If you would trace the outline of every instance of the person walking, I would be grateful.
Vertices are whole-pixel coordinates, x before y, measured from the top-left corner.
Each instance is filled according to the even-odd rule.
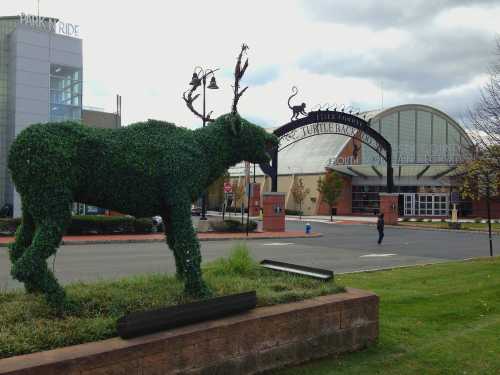
[[[380,214],[379,214],[377,222],[377,228],[379,235],[378,244],[382,244],[381,243],[384,237],[384,214],[382,213]]]

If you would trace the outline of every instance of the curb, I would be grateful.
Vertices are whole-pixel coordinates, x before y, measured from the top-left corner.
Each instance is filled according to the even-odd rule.
[[[443,231],[459,233],[475,233],[484,234],[488,235],[488,231],[473,230],[459,229],[433,228],[431,227],[422,227],[407,225],[386,225],[385,227],[389,228],[404,229],[418,230],[437,231]],[[500,235],[500,231],[492,231],[492,235]]]
[[[482,260],[487,260],[491,259],[500,258],[500,256],[497,255],[492,257],[486,256],[482,256],[466,258],[462,259],[448,260],[422,263],[410,265],[405,265],[376,268],[360,270],[352,271],[340,272],[336,272],[336,275],[347,275],[361,273],[372,273],[382,271],[389,271],[401,269],[423,267],[445,264],[466,262]]]
[[[106,244],[140,243],[164,243],[166,239],[136,239],[130,238],[132,239],[108,240],[103,240],[61,241],[61,245],[83,245]],[[249,240],[275,239],[278,240],[283,239],[306,238],[316,238],[323,237],[323,233],[313,233],[309,235],[276,236],[244,237],[229,237],[215,238],[217,237],[209,238],[197,238],[201,242],[208,241],[212,241]],[[0,243],[0,247],[8,248],[8,243]]]

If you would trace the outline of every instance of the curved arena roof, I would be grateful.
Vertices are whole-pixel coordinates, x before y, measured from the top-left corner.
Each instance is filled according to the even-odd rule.
[[[432,164],[432,169],[441,172],[451,171],[447,163],[443,162],[427,161],[427,163],[420,157],[421,149],[411,145],[419,143],[433,143],[454,144],[467,147],[473,144],[467,132],[453,119],[445,113],[431,106],[416,104],[406,104],[383,109],[363,112],[358,116],[370,122],[371,126],[383,134],[393,147],[393,164],[398,166],[398,160],[395,156],[399,153],[400,144],[405,142],[414,148],[413,155],[415,162],[405,163],[403,174],[417,175],[426,164]],[[328,134],[324,134],[304,139],[279,152],[278,163],[278,175],[301,174],[323,174],[330,160],[338,157],[347,145],[351,138],[342,135]],[[369,175],[385,174],[385,166],[378,167],[379,173],[374,171],[368,157],[373,157],[374,152],[363,146],[363,161],[354,168],[367,170]],[[244,174],[244,164],[241,163],[229,169],[231,176],[240,176]],[[342,172],[353,176],[357,176],[349,167],[335,168]],[[256,174],[262,175],[260,168],[256,168]],[[277,128],[265,129],[271,132]],[[411,120],[414,112],[415,119]],[[430,130],[422,131],[425,127]]]

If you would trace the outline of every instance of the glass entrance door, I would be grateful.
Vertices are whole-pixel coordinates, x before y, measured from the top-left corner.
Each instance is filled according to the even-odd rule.
[[[448,194],[427,194],[403,193],[404,211],[404,216],[447,216],[449,211],[449,205]]]
[[[405,193],[403,194],[404,198],[404,216],[415,216],[415,195],[417,194],[411,193]]]

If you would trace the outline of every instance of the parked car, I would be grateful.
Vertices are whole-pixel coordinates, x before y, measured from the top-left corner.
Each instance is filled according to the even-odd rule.
[[[201,207],[200,207],[193,205],[192,204],[191,210],[191,214],[195,216],[201,216],[202,211]]]

